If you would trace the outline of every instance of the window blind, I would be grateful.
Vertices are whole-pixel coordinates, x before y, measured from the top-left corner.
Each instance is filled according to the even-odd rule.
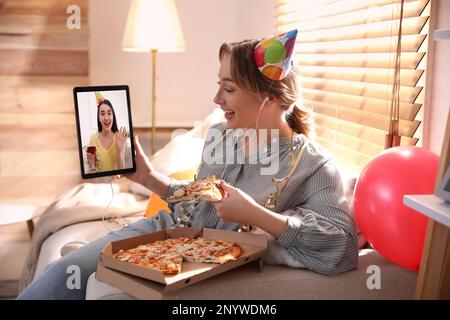
[[[391,103],[393,99],[394,71],[400,22],[402,27],[401,42],[400,69],[398,93],[399,134],[401,138],[400,145],[421,145],[426,61],[428,45],[430,8],[431,0],[405,0],[403,6],[403,11],[401,16],[401,0],[278,0],[276,4],[276,25],[278,34],[295,28],[299,30],[295,49],[299,80],[304,106],[312,110],[315,124],[316,140],[331,153],[339,164],[359,173],[366,163],[385,148],[385,136],[388,129]]]

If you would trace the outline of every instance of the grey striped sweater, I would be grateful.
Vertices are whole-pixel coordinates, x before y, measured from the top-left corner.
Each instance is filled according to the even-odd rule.
[[[354,221],[349,213],[348,203],[345,198],[340,175],[330,156],[317,144],[311,141],[305,135],[294,135],[294,148],[296,155],[305,143],[304,154],[289,183],[281,195],[276,206],[272,211],[288,216],[288,226],[284,232],[276,241],[287,250],[293,258],[308,269],[327,275],[334,275],[356,268],[358,257],[357,240]],[[269,142],[268,147],[268,153],[279,156],[279,167],[275,175],[261,175],[261,168],[269,166],[258,161],[248,161],[242,164],[218,164],[207,164],[203,162],[199,169],[198,177],[203,178],[209,175],[213,174],[220,178],[223,173],[223,180],[247,193],[259,204],[263,205],[269,193],[276,191],[271,181],[272,177],[279,178],[286,177],[291,169],[290,156],[290,138],[281,137],[279,141],[277,151]],[[192,226],[236,231],[240,227],[236,223],[225,221],[219,218],[212,203],[208,202],[199,202],[195,205],[191,202],[182,202],[172,207],[175,218],[184,216]],[[172,180],[167,197],[173,194],[175,190],[190,182]],[[208,150],[208,146],[218,142],[208,133],[204,150]],[[221,123],[211,127],[225,132],[227,123]],[[190,214],[187,218],[182,208],[186,209]]]

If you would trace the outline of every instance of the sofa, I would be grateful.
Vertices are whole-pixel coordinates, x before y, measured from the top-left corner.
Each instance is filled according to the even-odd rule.
[[[252,264],[235,269],[176,291],[164,298],[173,299],[231,299],[235,300],[260,299],[286,300],[291,299],[413,299],[417,278],[417,273],[410,271],[387,260],[369,246],[363,236],[359,233],[359,261],[357,269],[334,277],[329,277],[304,269],[291,268],[286,266],[265,265],[261,271]],[[223,112],[216,110],[193,129],[174,138],[162,149],[152,157],[151,162],[156,169],[166,174],[194,168],[199,165],[205,134],[211,125],[223,120]],[[72,224],[56,231],[42,242],[34,276],[36,279],[46,266],[71,251],[108,233],[103,221],[90,221]],[[134,297],[96,279],[96,275],[92,274],[88,281],[86,299],[96,300],[113,299],[134,299]],[[348,171],[341,170],[346,195],[351,204],[356,176]],[[127,183],[123,189],[130,194],[137,194],[144,199],[148,199],[152,192],[135,183]],[[142,219],[144,212],[126,218],[131,222]]]

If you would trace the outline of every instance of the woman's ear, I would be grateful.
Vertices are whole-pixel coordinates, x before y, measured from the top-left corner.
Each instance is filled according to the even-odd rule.
[[[271,103],[275,101],[277,101],[277,100],[274,95],[270,94],[266,94],[261,97],[262,101],[261,99],[261,104],[262,104],[265,103],[263,104]]]
[[[280,102],[278,98],[271,94],[270,94],[266,96],[268,100],[266,103],[267,104],[279,104]]]

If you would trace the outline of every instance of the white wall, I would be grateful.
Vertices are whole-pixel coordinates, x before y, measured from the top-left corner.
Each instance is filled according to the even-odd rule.
[[[434,42],[434,49],[431,91],[431,106],[428,118],[429,122],[428,131],[423,133],[426,137],[424,145],[430,150],[440,155],[445,131],[447,115],[449,111],[450,107],[450,39],[448,39]],[[437,4],[436,29],[450,28],[450,0],[439,0],[434,3]]]
[[[157,126],[164,127],[193,126],[195,121],[199,121],[214,110],[215,106],[212,100],[217,89],[218,51],[221,43],[228,41],[237,41],[248,37],[261,38],[274,32],[274,19],[273,6],[276,0],[176,0],[177,9],[185,39],[186,51],[182,53],[159,53],[157,63]],[[122,52],[121,43],[130,0],[91,0],[89,5],[90,37],[90,79],[92,85],[129,84],[134,126],[150,127],[151,121],[151,54]]]

